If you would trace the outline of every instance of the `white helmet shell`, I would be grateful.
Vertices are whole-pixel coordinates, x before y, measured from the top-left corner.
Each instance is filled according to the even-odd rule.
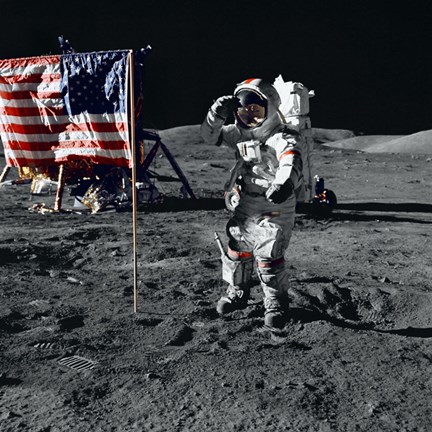
[[[250,78],[238,84],[233,94],[236,95],[242,90],[251,90],[256,92],[262,96],[270,102],[276,109],[280,106],[281,102],[279,94],[274,86],[270,83],[263,80],[259,78]]]
[[[261,123],[252,127],[246,127],[236,114],[236,124],[243,130],[242,134],[245,134],[247,130],[254,139],[265,140],[274,133],[274,131],[282,125],[282,120],[280,115],[279,108],[281,101],[279,94],[274,86],[270,83],[259,78],[250,78],[238,84],[234,92],[234,96],[235,96],[244,90],[248,90],[257,93],[265,99],[267,103],[265,120]]]

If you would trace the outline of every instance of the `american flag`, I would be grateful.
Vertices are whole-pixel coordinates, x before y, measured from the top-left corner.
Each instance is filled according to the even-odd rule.
[[[3,143],[7,166],[24,167],[44,166],[76,159],[86,158],[95,163],[131,167],[131,153],[129,139],[128,112],[127,106],[128,96],[128,63],[130,50],[86,53],[76,53],[4,60],[0,60],[0,137]]]

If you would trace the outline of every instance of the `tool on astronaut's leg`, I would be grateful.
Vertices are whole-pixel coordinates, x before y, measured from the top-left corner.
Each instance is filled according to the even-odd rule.
[[[226,255],[222,242],[217,232],[215,232],[214,235],[214,237],[217,243],[221,253],[221,255]]]

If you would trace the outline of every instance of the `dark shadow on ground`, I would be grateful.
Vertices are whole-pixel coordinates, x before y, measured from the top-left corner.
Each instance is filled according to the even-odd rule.
[[[405,222],[425,224],[432,224],[432,220],[428,220],[396,215],[399,213],[432,213],[432,205],[428,204],[412,203],[391,204],[381,203],[369,203],[337,204],[335,208],[329,209],[328,208],[307,203],[302,203],[297,206],[297,214],[303,214],[315,219],[341,221],[376,221],[376,220],[392,222]],[[374,212],[372,215],[366,212]],[[395,214],[385,214],[386,212]]]
[[[432,336],[432,328],[423,328],[407,327],[406,329],[402,329],[382,330],[374,330],[381,333],[383,333],[394,334],[402,336],[410,337],[425,338],[431,338]]]
[[[319,219],[347,221],[374,221],[378,219],[382,221],[395,222],[407,222],[425,224],[432,224],[432,220],[417,219],[410,217],[406,217],[398,216],[397,213],[432,213],[432,204],[410,203],[393,204],[379,203],[368,203],[338,204],[334,209],[330,209],[309,203],[298,203],[296,210],[298,215],[305,215],[314,219]],[[137,211],[144,212],[175,212],[205,210],[226,210],[226,207],[224,198],[184,198],[166,197],[162,203],[150,204],[140,204]],[[394,213],[394,215],[386,214],[369,214],[366,212],[371,212]]]
[[[22,380],[17,378],[15,378],[7,377],[5,373],[1,373],[3,374],[0,374],[0,387],[2,386],[6,386],[17,385],[22,383]]]
[[[296,322],[307,323],[315,321],[326,321],[338,327],[347,328],[355,330],[362,330],[373,331],[378,333],[400,335],[398,336],[421,338],[432,338],[432,328],[423,328],[409,327],[401,329],[379,329],[375,323],[358,320],[354,320],[339,318],[320,311],[310,309],[298,308],[289,309],[289,316],[292,321]]]
[[[360,214],[340,213],[334,212],[330,215],[326,216],[318,216],[314,215],[313,217],[317,219],[325,219],[339,221],[352,221],[357,222],[362,221],[364,222],[377,221],[377,220],[385,222],[405,222],[419,224],[432,224],[432,220],[428,221],[423,219],[418,219],[385,215],[383,214],[375,214],[371,215],[365,214]]]
[[[181,198],[166,198],[162,203],[156,204],[142,204],[137,208],[141,212],[177,212],[186,211],[209,210],[217,210],[226,209],[225,204],[225,200],[222,198],[198,198],[194,199],[190,198],[185,199]]]
[[[408,337],[421,338],[432,338],[432,328],[418,328],[408,327],[404,329],[393,329],[389,330],[376,328],[374,324],[360,321],[356,322],[341,320],[330,317],[326,320],[337,326],[357,330],[366,330],[373,331],[378,333],[387,334],[392,334],[400,336]]]
[[[390,203],[368,202],[363,203],[346,203],[348,204],[341,203],[337,204],[337,209],[340,210],[366,211],[389,212],[393,212],[397,213],[404,212],[428,213],[432,213],[432,204],[416,203]]]

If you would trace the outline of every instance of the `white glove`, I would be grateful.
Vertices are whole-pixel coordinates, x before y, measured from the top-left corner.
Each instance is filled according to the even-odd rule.
[[[211,110],[219,116],[225,119],[239,107],[240,105],[238,98],[234,96],[230,95],[231,96],[223,96],[218,98],[211,107]]]
[[[279,204],[285,201],[292,195],[294,191],[294,187],[291,181],[287,180],[284,184],[273,184],[267,189],[266,194],[266,199],[271,202],[275,204]]]

